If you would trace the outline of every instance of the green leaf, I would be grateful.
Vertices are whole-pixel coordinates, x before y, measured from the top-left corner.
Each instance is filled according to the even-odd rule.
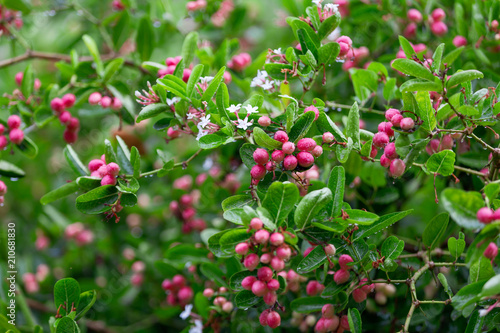
[[[463,46],[460,47],[455,49],[449,52],[443,59],[441,65],[442,63],[442,68],[444,64],[447,64],[448,67],[451,67],[452,63],[460,56],[465,47]]]
[[[495,275],[495,276],[490,278],[484,285],[480,294],[481,297],[487,297],[496,295],[500,294],[500,274]]]
[[[26,68],[23,74],[23,77],[21,85],[21,90],[26,99],[27,98],[32,95],[34,87],[34,75],[33,71],[32,66],[30,63]]]
[[[358,104],[355,102],[351,108],[349,112],[346,127],[346,133],[347,137],[352,139],[353,143],[353,147],[356,149],[360,149],[360,145],[359,122],[359,111]]]
[[[273,218],[275,222],[278,227],[284,221],[285,221],[288,215],[293,209],[300,196],[299,195],[299,191],[296,185],[292,183],[288,183],[274,182],[269,188],[263,201],[262,202],[263,207],[267,209]]]
[[[140,164],[141,160],[140,158],[140,154],[137,148],[138,147],[133,146],[131,150],[130,159],[132,165],[134,169],[133,175],[135,179],[139,178],[140,174]]]
[[[464,70],[466,71],[461,71],[456,73],[449,77],[445,85],[449,88],[460,84],[464,82],[467,82],[484,77],[483,73],[480,72],[476,70]]]
[[[36,144],[28,137],[25,136],[23,141],[19,145],[15,145],[16,149],[17,149],[29,158],[33,159],[34,158],[38,155],[38,148]]]
[[[202,263],[200,267],[200,270],[203,275],[211,281],[216,282],[220,285],[226,287],[227,289],[228,285],[224,278],[224,273],[215,265],[211,263]]]
[[[362,226],[364,225],[359,226],[359,230],[356,234],[356,236],[353,241],[353,242],[357,240],[371,236],[390,226],[413,212],[413,210],[405,210],[407,211],[391,213],[386,215],[381,216],[376,222],[368,226]]]
[[[112,145],[110,141],[106,139],[104,142],[105,144],[105,159],[108,164],[112,162],[116,163],[117,161],[116,155]]]
[[[25,172],[24,171],[13,164],[4,160],[0,160],[0,175],[3,176],[13,178],[20,178],[25,176]]]
[[[449,217],[448,213],[441,213],[433,218],[427,225],[423,233],[422,239],[424,244],[430,249],[437,247],[441,243],[439,243],[445,232],[449,221]]]
[[[236,229],[232,229],[227,232],[221,236],[219,242],[221,249],[224,254],[228,254],[235,255],[235,246],[240,243],[248,240],[252,235],[247,232],[246,228],[238,228]]]
[[[485,318],[484,316],[480,316],[478,310],[475,310],[470,317],[465,330],[465,333],[477,333],[484,332],[483,329]]]
[[[306,12],[308,16],[308,17],[313,25],[313,26],[317,31],[319,29],[321,24],[320,19],[318,12],[317,6],[311,6],[306,8]]]
[[[188,98],[191,99],[193,96],[193,94],[196,90],[196,85],[198,82],[202,74],[204,69],[204,65],[202,64],[197,64],[193,69],[189,77],[187,84],[186,93]]]
[[[101,76],[104,74],[104,68],[97,45],[94,40],[93,38],[88,35],[83,35],[83,37],[82,38],[86,46],[94,60],[96,64],[96,70],[98,75]]]
[[[110,61],[105,68],[104,72],[103,81],[106,82],[110,80],[115,74],[117,72],[122,68],[124,62],[124,58],[117,58]]]
[[[79,188],[76,182],[71,182],[65,184],[58,188],[45,194],[40,200],[41,204],[45,205],[54,201],[72,194],[78,191],[80,189]]]
[[[440,92],[442,89],[442,85],[438,83],[420,79],[414,79],[404,82],[400,87],[400,91],[403,92],[407,92],[428,91],[433,91]]]
[[[235,195],[227,198],[222,201],[222,207],[224,211],[231,210],[237,208],[241,208],[248,205],[253,205],[254,201],[251,195],[244,194],[242,195]]]
[[[130,158],[131,156],[130,151],[127,145],[120,136],[116,136],[117,143],[117,160],[119,165],[122,169],[124,171],[128,174],[132,174],[134,173],[134,169],[131,163]]]
[[[244,290],[235,295],[235,303],[237,307],[242,309],[245,310],[262,302],[263,298],[261,297],[256,296],[249,290]]]
[[[210,259],[207,258],[209,251],[203,248],[198,248],[191,244],[181,244],[170,248],[165,252],[164,257],[166,259],[172,264],[177,265],[180,267],[184,267],[189,261],[192,264],[204,263],[205,262],[210,262]]]
[[[445,49],[445,44],[443,43],[441,43],[436,49],[434,53],[432,58],[433,60],[432,67],[435,73],[439,73],[439,71],[441,67],[441,63],[443,55],[444,47]]]
[[[336,217],[340,215],[344,197],[345,175],[345,169],[341,166],[337,166],[332,169],[329,178],[328,183],[328,187],[331,191],[333,195],[333,200],[327,204],[327,208],[330,216],[332,217]]]
[[[416,93],[415,98],[418,105],[418,116],[422,119],[423,123],[421,126],[429,132],[433,131],[437,124],[437,122],[433,107],[432,106],[430,98],[429,93],[425,91],[420,91]]]
[[[310,223],[327,203],[333,199],[332,191],[328,188],[324,188],[319,190],[313,191],[309,193],[302,199],[298,205],[296,210],[294,216],[295,223],[298,228],[303,229]]]
[[[80,294],[79,299],[79,303],[76,311],[76,315],[75,320],[77,320],[83,317],[93,305],[96,302],[97,294],[95,290],[90,290],[92,291],[87,291]]]
[[[464,250],[466,245],[465,239],[465,235],[461,232],[459,234],[459,239],[453,238],[455,237],[450,237],[448,240],[448,249],[453,257],[455,257],[455,261],[456,260],[460,257]]]
[[[491,278],[495,275],[491,261],[491,260],[483,256],[481,258],[473,263],[470,268],[469,275],[469,283],[472,283],[480,281],[487,280]]]
[[[246,143],[241,146],[241,147],[239,151],[240,155],[240,159],[241,158],[243,162],[249,170],[255,165],[255,162],[253,158],[253,154],[258,147],[259,149],[259,146],[247,143]]]
[[[145,15],[139,22],[139,24],[136,36],[136,47],[142,62],[149,60],[151,56],[156,45],[155,40],[155,36],[152,24],[150,18]]]
[[[287,64],[271,63],[267,63],[263,66],[265,70],[271,78],[278,80],[283,80],[285,79],[285,75],[283,71],[281,71],[285,69],[292,70],[294,66]],[[291,79],[293,78],[289,75],[288,74],[287,79]]]
[[[57,322],[57,326],[55,332],[56,333],[80,333],[80,330],[77,324],[74,320],[69,317],[63,317]]]
[[[23,12],[24,14],[28,14],[31,10],[30,5],[29,7],[25,0],[3,0],[2,3],[4,6],[10,9]]]
[[[75,279],[71,278],[65,278],[57,281],[54,287],[54,303],[57,310],[61,305],[60,313],[68,315],[71,311],[71,307],[73,306],[76,308],[78,307],[80,298],[80,288],[79,284]]]
[[[465,286],[458,291],[452,299],[452,304],[454,308],[461,311],[472,301],[478,300],[480,296],[482,290],[486,283],[486,281],[479,281],[481,282],[476,282]]]
[[[321,112],[316,122],[318,129],[321,133],[327,132],[331,132],[334,136],[335,140],[339,142],[345,142],[348,140],[347,139],[343,133],[333,121],[323,112]]]
[[[208,101],[212,99],[212,98],[219,88],[223,81],[224,77],[223,77],[226,67],[222,67],[215,76],[212,80],[207,88],[204,92],[202,96],[202,101]],[[227,93],[227,86],[225,92]]]
[[[500,184],[498,183],[488,183],[484,188],[484,192],[487,198],[491,201],[492,201],[497,198],[500,193]]]
[[[197,47],[199,36],[197,32],[196,31],[192,31],[185,37],[184,42],[182,47],[182,51],[181,55],[185,65],[189,66],[193,60]]]
[[[319,51],[319,56],[318,63],[327,65],[332,64],[334,63],[337,57],[340,52],[340,46],[338,43],[332,42],[324,45],[319,48],[318,53]]]
[[[140,112],[136,119],[136,123],[138,123],[142,121],[156,116],[170,109],[170,107],[166,104],[158,103],[160,104],[151,104],[147,106],[144,107]]]
[[[381,250],[382,255],[386,257],[386,258],[395,259],[401,254],[404,248],[404,241],[400,240],[395,236],[391,236],[386,239],[382,245]]]
[[[118,191],[116,187],[111,185],[105,185],[97,188],[77,197],[76,202],[76,208],[81,212],[87,214],[98,214],[107,211],[111,209],[111,205],[117,201],[118,197]]]
[[[297,267],[297,273],[302,274],[307,273],[313,271],[327,261],[326,254],[322,246],[316,246],[308,255],[301,260]]]
[[[35,110],[34,116],[34,120],[37,126],[39,127],[43,127],[53,120],[55,117],[53,111],[48,107],[41,105],[43,106],[41,106]]]
[[[440,200],[444,208],[450,215],[453,220],[460,226],[469,230],[480,229],[484,227],[477,219],[476,215],[478,210],[484,206],[484,201],[481,194],[478,192],[468,192],[454,188],[447,188],[442,191]]]
[[[362,331],[362,323],[361,316],[357,308],[349,308],[348,311],[348,319],[350,331],[354,333],[361,333]]]
[[[411,59],[415,56],[416,57],[417,56],[411,44],[405,37],[401,36],[399,36],[399,40],[401,47],[403,50],[405,54],[407,59]]]
[[[315,114],[314,111],[308,111],[299,118],[296,122],[291,129],[289,133],[289,141],[294,142],[296,142],[305,136],[311,127],[313,123],[315,118]]]
[[[253,131],[255,142],[258,145],[268,149],[279,149],[282,147],[282,143],[276,140],[269,137],[264,130],[263,130],[259,127],[254,127]]]
[[[444,274],[443,273],[439,273],[438,276],[438,278],[442,285],[445,291],[451,299],[453,297],[453,293]]]
[[[70,145],[67,145],[64,150],[64,154],[67,161],[69,165],[75,172],[76,173],[82,176],[86,176],[90,174],[89,173],[87,169],[81,161],[78,155],[73,149]]]
[[[303,52],[307,54],[307,51],[311,51],[315,59],[318,59],[318,55],[319,55],[317,47],[312,38],[306,30],[302,29],[298,29],[296,32]]]
[[[395,69],[405,74],[424,79],[434,82],[436,78],[427,68],[413,60],[407,59],[401,59],[401,58],[393,61],[391,66]]]
[[[321,23],[321,25],[318,31],[318,36],[319,40],[322,40],[331,34],[339,25],[341,21],[341,17],[339,11],[336,11],[333,15],[329,17]]]
[[[466,116],[476,116],[480,115],[481,112],[476,108],[472,106],[468,105],[463,105],[458,108],[458,112]]]
[[[345,209],[344,211],[348,216],[345,220],[342,218],[337,218],[336,221],[343,222],[351,223],[352,224],[365,225],[369,225],[373,223],[379,219],[378,215],[377,215],[373,213],[362,210],[352,209]]]
[[[188,99],[186,95],[186,87],[187,87],[186,83],[179,78],[174,75],[168,74],[169,75],[165,75],[163,79],[158,79],[157,82],[159,84],[166,87],[168,91],[172,92],[175,95],[183,99]]]
[[[426,163],[426,167],[428,171],[436,174],[440,174],[443,176],[449,176],[453,174],[454,169],[455,157],[455,153],[451,150],[445,150],[434,154],[430,156]]]
[[[208,298],[204,296],[202,292],[197,292],[194,299],[194,303],[197,313],[203,318],[208,320],[208,316],[210,309],[209,299]]]
[[[300,313],[309,313],[313,312],[320,311],[325,304],[330,304],[332,301],[321,297],[302,297],[293,300],[290,304],[292,311]]]
[[[230,279],[229,286],[232,290],[237,291],[239,291],[244,290],[241,284],[244,278],[255,275],[255,272],[251,272],[247,270],[245,270],[236,273],[232,275]]]

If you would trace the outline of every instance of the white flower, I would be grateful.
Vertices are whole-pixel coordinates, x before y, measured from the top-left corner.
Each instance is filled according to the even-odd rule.
[[[197,135],[196,140],[199,141],[201,137],[202,137],[208,134],[209,132],[208,130],[204,130],[198,127],[199,131]]]
[[[187,113],[187,115],[186,115],[188,120],[190,120],[194,118],[195,118],[195,114],[191,113]]]
[[[253,78],[252,82],[251,83],[251,87],[257,87],[261,86],[264,82],[264,81],[258,78]]]
[[[334,13],[338,12],[338,9],[339,5],[337,4],[333,4],[329,3],[331,4],[325,4],[324,9],[328,11],[333,11]]]
[[[191,311],[193,307],[193,305],[191,304],[187,304],[185,307],[184,311],[180,314],[180,318],[184,320],[185,320],[191,315]]]
[[[312,0],[312,4],[313,2],[316,6],[321,8],[321,6],[322,0]]]
[[[210,115],[211,117],[210,113],[209,115],[204,116],[200,118],[200,124],[199,122],[198,126],[201,126],[201,128],[205,128],[210,122]]]
[[[174,97],[171,99],[167,98],[167,105],[170,106],[180,101],[181,99],[178,97]]]
[[[482,317],[486,316],[488,314],[488,310],[486,309],[483,309],[479,310],[479,316]]]
[[[257,77],[259,79],[263,80],[268,77],[268,73],[265,71],[258,70]]]
[[[274,87],[273,82],[274,84],[274,81],[266,80],[264,84],[261,85],[261,88],[265,90],[269,90],[273,88]]]
[[[201,76],[200,81],[202,84],[207,83],[212,81],[214,77],[208,76],[206,77],[202,77]]]
[[[242,130],[247,130],[247,128],[253,124],[253,120],[249,121],[248,120],[248,115],[244,120],[238,119],[237,121],[238,123],[237,128],[244,129]]]
[[[230,111],[228,112],[233,113],[238,112],[241,107],[241,104],[235,105],[233,104],[225,110]]]
[[[259,113],[258,108],[257,106],[254,107],[250,105],[246,105],[244,108],[247,110],[247,114],[249,115],[255,113]]]
[[[135,96],[138,98],[142,97],[142,94],[138,91],[136,89],[135,94]]]
[[[190,328],[189,331],[189,333],[202,333],[203,331],[203,322],[200,320],[194,320],[195,326]]]
[[[282,54],[281,48],[279,48],[274,50],[273,49],[273,53],[277,54],[278,55]]]

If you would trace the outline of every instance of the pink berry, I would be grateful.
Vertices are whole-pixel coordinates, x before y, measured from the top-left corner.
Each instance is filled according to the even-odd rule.
[[[346,254],[344,254],[339,257],[339,261],[338,261],[341,268],[341,269],[346,270],[348,270],[352,267],[347,264],[354,262],[351,256]]]
[[[98,105],[102,98],[102,96],[99,92],[95,92],[91,94],[90,95],[88,100],[89,104],[94,105]]]
[[[261,180],[266,174],[266,170],[264,166],[260,165],[254,165],[251,170],[250,173],[252,178]]]
[[[263,223],[261,219],[257,218],[253,218],[250,222],[250,227],[254,230],[258,230],[262,229],[263,225]]]
[[[350,37],[346,36],[340,36],[336,41],[340,43],[340,42],[345,43],[349,46],[352,46],[352,41]]]
[[[479,221],[480,222],[484,224],[488,224],[493,221],[494,215],[493,211],[489,208],[487,207],[483,207],[477,211],[477,218]]]
[[[375,134],[373,138],[373,145],[378,148],[382,148],[383,147],[389,143],[389,136],[384,132],[379,132]]]
[[[268,291],[263,297],[263,299],[266,305],[271,306],[275,304],[277,300],[277,296],[276,292],[272,291]]]
[[[229,302],[224,303],[222,306],[222,310],[227,313],[230,313],[234,308],[233,304],[232,303],[228,301]]]
[[[380,162],[381,166],[386,167],[384,168],[388,168],[390,166],[391,162],[392,161],[383,154],[380,158]]]
[[[74,132],[78,130],[80,127],[80,123],[78,118],[76,118],[72,117],[69,121],[67,125],[67,129]]]
[[[247,290],[251,290],[253,285],[255,281],[257,281],[256,277],[254,276],[248,276],[243,279],[241,284],[243,289]]]
[[[432,19],[435,21],[439,21],[443,20],[446,16],[446,15],[443,9],[439,8],[436,8],[431,14]]]
[[[281,150],[274,150],[271,155],[271,159],[275,162],[279,163],[283,161],[285,157],[285,156],[284,152]]]
[[[327,333],[327,331],[325,325],[325,318],[320,318],[316,324],[315,327],[315,332],[320,333]]]
[[[227,71],[225,71],[223,75],[224,81],[225,84],[229,84],[232,80],[232,75]],[[260,125],[263,126],[265,125]]]
[[[50,105],[51,109],[57,113],[63,112],[65,108],[64,103],[64,102],[61,98],[57,98],[52,99],[50,103]]]
[[[214,290],[210,288],[206,288],[203,292],[203,295],[208,298],[209,298],[213,297],[214,293]]]
[[[123,105],[120,99],[116,97],[114,97],[113,100],[111,107],[112,109],[116,111],[116,110],[120,110],[121,109]]]
[[[311,151],[313,152],[311,152],[314,157],[318,157],[322,155],[323,154],[323,150],[322,146],[318,145]]]
[[[325,318],[333,318],[335,314],[334,309],[334,308],[333,304],[325,304],[322,308],[322,316]]]
[[[400,126],[402,130],[408,131],[414,128],[415,124],[413,119],[408,117],[404,118],[403,118],[400,123]]]
[[[272,233],[270,237],[270,243],[275,246],[278,246],[284,243],[284,238],[283,234],[279,233]]]
[[[258,266],[259,262],[259,258],[257,254],[252,253],[248,255],[247,255],[244,260],[244,265],[248,270],[252,271]]]
[[[37,78],[35,78],[34,83],[34,88],[37,92],[41,87],[41,81]]]
[[[390,137],[394,136],[394,131],[392,128],[393,124],[390,122],[381,122],[378,126],[378,131],[380,132],[384,132]]]
[[[498,248],[496,244],[492,242],[490,242],[483,254],[486,258],[493,260],[498,254]]]
[[[426,147],[426,150],[429,155],[431,155],[439,151],[440,141],[441,140],[436,139],[432,139]]]
[[[63,139],[69,144],[76,142],[78,138],[78,133],[75,131],[67,128],[63,133]]]
[[[267,284],[267,288],[272,291],[274,291],[278,290],[280,286],[279,281],[275,279],[271,279]]]
[[[16,73],[15,77],[15,81],[18,86],[21,86],[23,79],[23,72],[20,72]]]
[[[235,252],[240,255],[246,255],[248,253],[249,249],[248,243],[238,243],[235,248]]]
[[[63,96],[62,101],[65,107],[67,108],[71,108],[74,104],[76,100],[76,98],[74,94],[68,93]]]
[[[308,283],[306,287],[306,292],[308,296],[314,296],[320,293],[324,288],[324,286],[320,283],[318,281],[314,281],[314,280]]]
[[[402,120],[405,117],[401,116],[403,115],[397,114],[392,117],[391,122],[395,127],[400,127],[400,124]]]
[[[253,283],[251,291],[257,296],[262,297],[267,291],[267,284],[262,281],[261,281],[258,280]]]
[[[453,138],[449,135],[444,135],[441,140],[439,148],[439,150],[449,150],[453,148],[454,142]]]
[[[17,128],[13,128],[15,129],[11,129],[9,133],[9,137],[10,141],[17,145],[21,144],[23,142],[24,138],[24,133],[21,129]]]
[[[292,155],[289,155],[284,158],[283,166],[284,165],[285,170],[294,170],[297,166],[298,162],[296,157]]]
[[[311,152],[316,146],[317,145],[315,141],[313,139],[309,138],[304,138],[300,140],[299,140],[297,144],[297,148],[301,151]]]
[[[187,82],[188,81],[191,74],[192,70],[188,68],[185,68],[183,72],[183,76],[182,80],[185,82]]]
[[[188,304],[191,300],[193,297],[193,291],[190,287],[186,286],[180,289],[177,295],[178,298],[180,303],[183,305]]]
[[[333,332],[338,329],[339,325],[339,320],[338,316],[333,316],[332,318],[328,319],[329,318],[324,318],[324,325],[327,332]]]
[[[345,330],[350,330],[349,321],[348,322],[348,317],[347,315],[343,315],[340,320],[340,324],[341,328],[343,328]]]
[[[398,114],[400,115],[400,111],[396,109],[390,108],[385,113],[385,118],[389,121],[391,121],[392,117]]]
[[[2,181],[0,179],[0,196],[2,196],[6,194],[7,192],[7,188],[6,184]]]
[[[500,207],[499,209],[495,210],[493,214],[493,218],[491,219],[496,220],[500,220]]]
[[[467,39],[465,37],[458,35],[454,37],[453,41],[453,45],[458,48],[459,47],[468,45],[467,44]]]
[[[172,278],[172,282],[175,288],[177,288],[177,289],[182,287],[186,284],[186,280],[184,276],[179,274],[177,274]]]
[[[71,119],[71,116],[70,112],[66,111],[64,111],[59,114],[59,119],[62,125],[63,124],[67,124],[69,123]]]
[[[167,131],[167,135],[172,139],[177,138],[180,134],[180,132],[176,130],[172,127],[169,127]]]
[[[407,12],[407,16],[409,20],[413,22],[417,22],[417,23],[422,21],[422,14],[416,9],[411,9]]]
[[[367,296],[365,292],[362,289],[358,288],[360,289],[355,289],[352,293],[353,298],[355,302],[360,303],[366,300]]]
[[[257,276],[259,280],[266,282],[268,282],[272,279],[273,275],[273,274],[272,270],[268,267],[261,267],[257,272]]]
[[[7,121],[7,124],[10,129],[16,129],[20,127],[21,123],[21,119],[19,116],[15,115],[10,115]]]
[[[295,144],[292,142],[285,142],[282,147],[282,151],[286,154],[292,154],[295,150]]]
[[[102,178],[101,183],[102,186],[109,185],[116,185],[116,178],[110,175],[106,175]]]
[[[89,162],[88,167],[91,172],[97,171],[101,166],[105,165],[105,164],[102,160],[98,159],[94,159]]]
[[[103,96],[100,102],[101,106],[104,108],[109,108],[111,106],[112,102],[112,101],[111,97],[107,96]]]
[[[332,133],[330,132],[325,132],[324,134],[323,132],[322,138],[323,142],[327,143],[331,143],[334,139],[334,137]]]
[[[260,148],[258,148],[254,151],[253,156],[254,160],[257,164],[264,165],[269,161],[269,154],[267,150]]]
[[[8,144],[8,140],[7,139],[4,135],[0,135],[0,150],[2,150],[6,148]]]
[[[311,153],[302,151],[297,154],[297,160],[299,165],[303,167],[308,167],[314,164],[314,157]]]
[[[265,116],[261,116],[258,120],[259,125],[263,126],[264,127],[270,126],[271,124],[271,119],[269,117]]]
[[[260,314],[259,319],[260,324],[265,327],[266,326],[268,326],[267,320],[270,310],[268,309],[266,310],[265,310]]]
[[[347,44],[343,42],[338,42],[340,48],[339,57],[343,57],[346,56],[350,49],[350,46]]]
[[[415,38],[417,30],[417,24],[414,22],[410,22],[405,28],[403,34],[406,38],[411,39]]]
[[[290,258],[291,256],[291,250],[289,246],[285,245],[280,245],[276,250],[276,256],[281,259],[286,260]]]
[[[274,136],[274,139],[278,141],[283,143],[287,142],[289,138],[288,137],[287,133],[283,131],[277,131]]]
[[[350,277],[350,274],[348,270],[344,269],[340,269],[336,271],[334,275],[334,281],[338,284],[342,284],[348,281]]]
[[[396,151],[395,143],[394,142],[390,142],[392,143],[387,144],[384,149],[384,154],[387,158],[392,159],[394,159],[398,157],[398,155]]]
[[[309,111],[313,111],[315,115],[315,122],[318,118],[319,116],[319,111],[317,107],[313,106],[308,106],[310,107],[305,108],[304,113],[308,112]]]
[[[336,249],[334,245],[333,244],[329,244],[324,247],[324,249],[325,253],[329,256],[331,256],[335,255],[336,251]]]
[[[272,259],[272,255],[268,253],[263,253],[265,254],[262,254],[260,258],[260,262],[264,264],[268,264],[270,263]]]
[[[401,176],[404,174],[406,167],[404,162],[400,159],[395,159],[391,162],[390,169],[391,176],[396,178]]]
[[[5,126],[4,125],[0,123],[0,135],[3,135],[5,131]]]
[[[134,273],[131,277],[131,284],[135,286],[141,286],[144,280],[144,276],[140,273]]]
[[[279,258],[279,257],[276,256],[271,259],[271,266],[275,271],[279,271],[278,272],[283,270],[285,266],[285,264],[284,260]]]
[[[442,36],[446,34],[448,32],[448,28],[446,24],[443,22],[439,21],[437,22],[433,22],[431,25],[431,30],[434,34],[438,36]]]
[[[268,242],[270,235],[268,231],[263,229],[261,229],[256,232],[254,236],[255,238],[256,243],[261,244],[265,244]]]
[[[279,314],[278,313],[274,311],[270,311],[267,317],[267,323],[269,326],[269,327],[273,329],[281,325],[281,318]]]
[[[113,176],[117,176],[119,174],[120,168],[117,164],[112,162],[107,165],[107,174],[109,174]]]

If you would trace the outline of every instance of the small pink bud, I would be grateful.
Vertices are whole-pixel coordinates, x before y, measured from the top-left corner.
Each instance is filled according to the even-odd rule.
[[[281,259],[285,260],[290,258],[291,256],[291,250],[289,246],[285,245],[280,245],[276,250],[276,256]]]
[[[284,238],[283,234],[279,233],[272,233],[270,237],[270,243],[275,246],[278,246],[284,243]]]
[[[250,225],[251,229],[255,230],[259,230],[262,229],[263,225],[263,223],[261,219],[257,218],[253,218],[250,222]]]
[[[13,128],[15,129],[11,129],[9,133],[9,137],[10,141],[17,145],[21,144],[23,142],[24,138],[24,133],[21,129],[17,128]]]
[[[496,244],[492,242],[490,242],[483,254],[485,257],[491,260],[493,260],[498,254],[498,248]]]
[[[400,159],[395,159],[391,162],[390,169],[391,176],[396,178],[401,176],[404,174],[406,167],[404,162]]]
[[[264,127],[270,126],[271,124],[271,119],[269,117],[265,116],[261,116],[258,120],[259,125],[263,126]]]
[[[333,304],[325,304],[322,308],[322,316],[325,318],[333,318],[335,314],[334,309],[334,308]]]
[[[333,316],[332,318],[328,319],[329,318],[324,318],[324,325],[327,332],[333,332],[338,329],[339,325],[339,320],[338,316]]]
[[[332,133],[330,132],[325,132],[324,134],[323,132],[322,138],[323,142],[327,143],[331,143],[334,139],[334,137]]]
[[[102,96],[99,92],[95,92],[91,94],[90,95],[88,100],[89,104],[94,105],[98,105],[100,101],[101,103]]]
[[[7,192],[7,188],[6,184],[2,181],[0,179],[0,196],[2,196],[6,194]]]
[[[367,296],[365,292],[361,289],[355,289],[352,293],[353,298],[355,302],[360,303],[366,300]]]
[[[400,114],[400,111],[396,109],[391,108],[389,109],[385,112],[385,118],[389,121],[391,121],[392,117],[397,114]]]
[[[114,110],[120,110],[122,107],[123,106],[121,100],[119,98],[115,97],[114,99],[113,97],[113,101],[111,107]]]
[[[258,279],[262,281],[267,282],[271,280],[273,276],[273,274],[272,270],[268,267],[262,267],[258,270],[257,275]]]
[[[350,330],[349,321],[348,322],[348,317],[347,315],[343,315],[340,320],[340,327],[345,330]]]
[[[235,252],[240,255],[246,255],[248,253],[249,249],[248,243],[238,243],[235,248]]]
[[[67,124],[69,123],[71,119],[71,116],[70,112],[66,111],[64,111],[59,114],[59,119],[62,125],[63,124]]]
[[[320,283],[318,281],[312,280],[314,281],[309,281],[309,282],[306,287],[306,292],[308,296],[314,296],[322,292],[324,288],[324,286]]]
[[[227,313],[230,313],[233,309],[234,307],[232,303],[228,301],[229,302],[224,303],[222,306],[222,310]]]
[[[265,310],[260,314],[259,319],[260,324],[265,327],[266,326],[268,326],[267,322],[267,318],[269,314],[270,310],[268,309],[266,310]]]
[[[265,254],[262,254],[260,258],[260,262],[264,264],[268,264],[270,263],[272,259],[272,255],[268,253],[263,253]]]
[[[263,297],[264,302],[269,306],[271,306],[275,304],[277,300],[277,296],[276,292],[272,291],[267,291],[265,295]]]
[[[179,137],[180,133],[180,132],[176,130],[172,127],[169,127],[167,131],[167,135],[172,139],[174,139],[178,137]]]
[[[120,169],[120,168],[117,164],[112,162],[107,165],[107,174],[114,176],[118,176]]]
[[[186,285],[186,280],[184,276],[179,274],[177,274],[172,278],[172,282],[175,288],[180,288]]]
[[[403,115],[397,114],[392,117],[391,122],[395,127],[400,127],[400,124],[402,120],[405,117],[401,116]]]
[[[459,47],[468,45],[467,44],[467,39],[465,37],[458,35],[454,37],[453,41],[453,45],[458,48]]]
[[[383,154],[380,158],[380,162],[381,166],[385,167],[386,168],[390,167],[391,161],[388,157]]]
[[[323,154],[323,150],[322,146],[318,145],[311,151],[313,152],[311,152],[314,157],[318,157],[322,155]]]
[[[7,139],[4,135],[0,135],[0,150],[2,150],[6,148],[8,144],[8,140]]]
[[[18,86],[21,86],[23,79],[23,72],[20,72],[16,73],[15,77],[15,81]]]
[[[185,305],[189,303],[193,297],[193,291],[190,287],[186,286],[180,289],[177,295],[178,298],[181,305]]]
[[[345,43],[349,46],[352,46],[352,41],[350,37],[346,36],[340,36],[336,41],[340,43],[340,42]]]
[[[69,121],[67,125],[67,129],[74,132],[78,130],[80,127],[80,123],[78,118],[76,118],[72,117]]]
[[[5,126],[4,125],[0,123],[0,135],[3,135],[5,131]]]
[[[412,22],[405,27],[403,34],[406,38],[411,39],[415,37],[416,35],[417,27],[416,23]]]

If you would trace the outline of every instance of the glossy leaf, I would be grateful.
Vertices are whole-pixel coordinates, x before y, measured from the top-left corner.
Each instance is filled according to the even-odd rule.
[[[333,199],[332,191],[328,188],[324,188],[319,190],[313,191],[309,193],[302,199],[298,205],[294,215],[295,223],[298,228],[302,229],[308,225],[316,216],[327,203]]]

